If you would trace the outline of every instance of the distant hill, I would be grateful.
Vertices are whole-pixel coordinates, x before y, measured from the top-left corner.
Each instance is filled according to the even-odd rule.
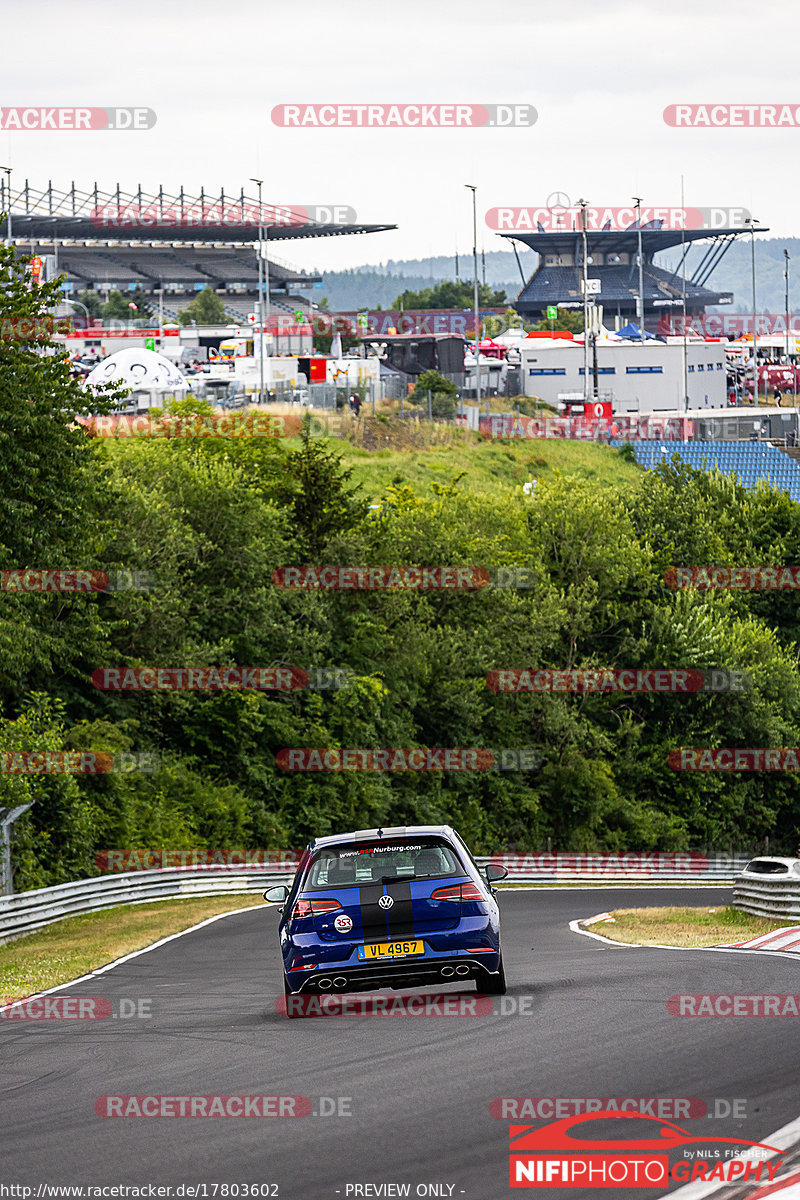
[[[785,309],[784,248],[790,253],[790,312],[800,312],[800,238],[761,238],[755,237],[756,278],[756,302],[759,312],[783,313]],[[734,303],[730,306],[718,307],[717,312],[752,312],[752,273],[750,237],[744,236],[730,247],[719,265],[711,274],[708,286],[720,291],[734,292]],[[676,268],[680,260],[680,249],[661,255],[658,262],[666,266]],[[687,259],[687,275],[691,276],[694,264],[700,261],[701,250],[697,247]]]
[[[349,311],[364,307],[388,309],[399,294],[406,290],[417,291],[442,282],[456,279],[455,255],[412,260],[388,260],[385,264],[365,265],[345,271],[322,271],[324,288],[311,295],[314,300],[325,296],[332,311]],[[486,283],[495,288],[504,289],[510,302],[521,290],[522,283],[513,252],[498,251],[485,253],[485,264],[479,257],[478,266],[479,282],[484,281],[484,264]],[[459,255],[458,278],[469,281],[473,280],[473,262],[471,254]],[[519,254],[527,279],[536,267],[538,256],[529,250]]]
[[[456,263],[454,255],[408,260],[388,260],[385,264],[365,265],[345,271],[323,272],[324,288],[312,297],[326,297],[331,311],[350,311],[362,308],[389,308],[397,296],[405,290],[419,290],[456,277]],[[755,238],[757,305],[760,312],[782,313],[784,309],[784,247],[790,254],[790,310],[800,312],[800,238]],[[734,292],[734,303],[718,311],[750,312],[752,307],[751,251],[749,238],[745,236],[730,247],[718,267],[712,273],[707,285],[717,290]],[[479,280],[488,284],[505,290],[510,303],[520,292],[522,283],[513,251],[486,252],[484,262],[479,258]],[[536,268],[538,257],[533,251],[519,249],[520,261],[527,280]],[[459,254],[458,277],[465,281],[473,278],[472,254]],[[676,270],[680,259],[680,248],[658,255],[657,264]],[[696,245],[687,255],[687,277],[691,276],[705,250]]]

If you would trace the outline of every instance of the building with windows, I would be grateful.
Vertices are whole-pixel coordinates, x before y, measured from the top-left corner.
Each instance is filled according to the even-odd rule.
[[[686,394],[691,409],[724,408],[727,403],[726,346],[721,342],[686,341],[686,371],[684,375],[684,343],[682,338],[670,338],[665,341],[598,341],[596,349],[598,370],[598,395],[612,399],[614,415],[684,411]],[[538,398],[555,407],[565,395],[583,394],[585,385],[583,341],[537,337],[525,339],[521,344],[521,382],[524,395]],[[590,391],[593,387],[593,370],[590,365]]]

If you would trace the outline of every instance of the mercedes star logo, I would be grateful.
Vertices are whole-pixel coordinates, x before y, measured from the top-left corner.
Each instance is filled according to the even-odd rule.
[[[548,197],[546,207],[551,210],[558,209],[567,209],[571,207],[571,203],[567,194],[562,192],[553,192]]]
[[[379,898],[378,903],[382,909],[386,910],[392,907],[394,902],[392,896],[388,895],[383,895]]]

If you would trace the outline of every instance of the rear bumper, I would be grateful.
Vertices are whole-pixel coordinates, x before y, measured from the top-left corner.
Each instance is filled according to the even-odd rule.
[[[489,974],[496,974],[499,969],[499,952],[479,955],[449,955],[443,958],[423,958],[372,964],[361,963],[347,966],[333,964],[329,967],[309,971],[295,970],[288,972],[289,985],[293,993],[342,992],[392,988],[421,987],[447,983],[455,983],[484,978]]]

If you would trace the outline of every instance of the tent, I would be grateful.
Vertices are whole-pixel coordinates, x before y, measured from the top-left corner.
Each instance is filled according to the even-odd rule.
[[[136,347],[122,349],[106,358],[95,367],[85,380],[85,386],[91,388],[109,383],[125,385],[129,391],[140,390],[188,391],[189,385],[184,376],[169,359],[148,349]]]
[[[624,339],[641,340],[655,339],[657,336],[644,329],[644,338],[642,338],[642,332],[639,326],[631,322],[617,331],[617,336]]]
[[[623,339],[621,333],[617,333],[602,326],[595,339],[596,343],[600,344],[609,343],[615,343]],[[574,342],[584,345],[584,334],[581,333],[574,336]]]

